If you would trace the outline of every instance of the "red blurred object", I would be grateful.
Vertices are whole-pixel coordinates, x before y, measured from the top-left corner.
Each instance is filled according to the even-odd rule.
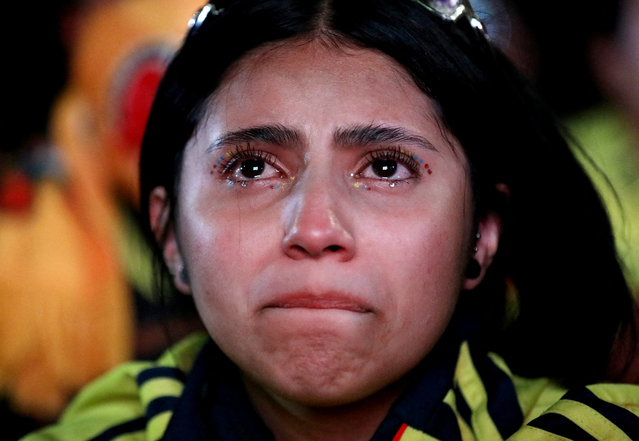
[[[0,209],[12,211],[26,211],[31,205],[33,198],[33,187],[28,176],[21,172],[17,171],[8,171],[2,178],[0,182]]]
[[[125,141],[124,145],[137,150],[141,143],[145,127],[156,90],[166,67],[166,61],[163,59],[149,59],[139,64],[131,76],[125,88],[121,105],[120,118],[120,128],[122,137]]]

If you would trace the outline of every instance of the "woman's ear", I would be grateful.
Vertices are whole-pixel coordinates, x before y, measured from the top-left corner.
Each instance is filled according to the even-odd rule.
[[[162,249],[164,261],[169,271],[173,278],[173,282],[178,291],[184,294],[191,294],[191,289],[188,274],[177,240],[174,223],[170,220],[170,213],[171,209],[166,190],[164,187],[156,187],[151,191],[149,201],[149,213],[151,228],[158,245]]]
[[[471,290],[475,288],[480,284],[489,268],[498,249],[500,239],[503,227],[502,218],[496,211],[488,211],[485,215],[479,222],[474,238],[475,242],[473,246],[474,253],[471,258],[471,264],[473,267],[473,275],[467,274],[462,287],[466,290]],[[505,184],[497,184],[496,190],[506,201],[509,196],[509,190]]]

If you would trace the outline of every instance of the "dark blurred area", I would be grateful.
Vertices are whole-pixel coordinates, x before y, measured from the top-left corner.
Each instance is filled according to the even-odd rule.
[[[505,0],[506,6],[510,9],[512,25],[511,44],[508,51],[522,69],[536,84],[547,100],[557,113],[564,115],[573,113],[599,103],[605,97],[594,73],[592,62],[592,47],[594,39],[614,34],[619,18],[621,0],[609,0],[597,3],[571,0],[558,2],[541,2],[533,0]]]
[[[610,216],[620,261],[625,270],[626,278],[636,297],[639,293],[639,0],[610,0],[598,3],[571,0],[560,2],[540,2],[532,0],[489,0],[507,7],[510,33],[503,46],[504,50],[526,76],[535,84],[545,100],[563,124],[576,154],[599,191]],[[630,383],[639,383],[639,361],[636,357],[631,366],[621,366],[612,353],[611,372],[620,372],[625,369],[623,380]],[[639,353],[636,341],[628,336],[619,340],[618,346],[633,345],[635,352]],[[634,315],[639,318],[639,309]]]
[[[5,20],[1,28],[3,45],[2,82],[4,90],[2,103],[3,109],[0,125],[4,138],[2,142],[2,153],[14,153],[30,144],[33,137],[44,136],[48,123],[48,119],[53,101],[66,82],[68,47],[72,38],[72,23],[74,10],[79,2],[75,0],[58,0],[56,1],[24,2],[7,2],[3,7]]]
[[[129,359],[154,359],[172,342],[200,327],[188,297],[167,301],[155,290],[149,245],[139,229],[137,198],[137,152],[148,112],[160,77],[186,30],[188,20],[203,0],[59,0],[43,2],[9,2],[3,6],[4,24],[0,26],[5,56],[1,70],[3,83],[0,153],[0,364],[0,420],[4,423],[1,438],[12,440],[56,420],[68,402],[82,386],[113,367]]]
[[[42,135],[46,132],[51,104],[66,82],[68,46],[72,38],[72,22],[75,9],[80,2],[76,0],[58,0],[54,1],[22,2],[7,2],[3,7],[5,20],[1,28],[4,51],[4,59],[2,71],[4,88],[3,116],[0,122],[4,136],[1,150],[11,152],[29,144],[30,137]]]

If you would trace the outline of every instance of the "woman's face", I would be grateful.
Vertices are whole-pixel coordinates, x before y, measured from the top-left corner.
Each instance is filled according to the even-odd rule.
[[[223,351],[240,367],[249,383],[276,398],[311,405],[329,406],[354,402],[381,390],[406,374],[431,350],[446,328],[465,282],[464,271],[473,245],[472,207],[465,155],[455,139],[439,126],[430,100],[416,87],[402,68],[388,58],[370,50],[327,48],[315,42],[261,50],[243,59],[222,84],[208,108],[208,113],[186,148],[179,189],[175,236],[171,233],[165,245],[165,258],[175,272],[183,263],[190,275],[189,286],[178,280],[178,288],[192,293],[206,328]],[[151,204],[152,218],[163,201],[163,190],[155,190]]]

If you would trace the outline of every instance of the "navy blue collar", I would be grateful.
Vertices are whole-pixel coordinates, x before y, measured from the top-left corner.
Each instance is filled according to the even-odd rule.
[[[253,407],[246,392],[238,369],[219,349],[213,342],[209,341],[200,352],[187,379],[185,388],[174,409],[173,416],[163,438],[164,441],[200,441],[205,440],[228,441],[273,441],[274,438]],[[408,426],[424,431],[440,439],[453,440],[461,439],[455,415],[450,407],[442,402],[452,385],[460,342],[455,338],[455,343],[449,338],[441,341],[431,353],[410,375],[408,388],[393,406],[371,441],[391,441],[403,427]]]
[[[237,368],[212,341],[209,341],[200,352],[187,379],[184,390],[174,410],[171,420],[163,438],[164,441],[273,441],[272,435],[252,406],[247,395]]]

